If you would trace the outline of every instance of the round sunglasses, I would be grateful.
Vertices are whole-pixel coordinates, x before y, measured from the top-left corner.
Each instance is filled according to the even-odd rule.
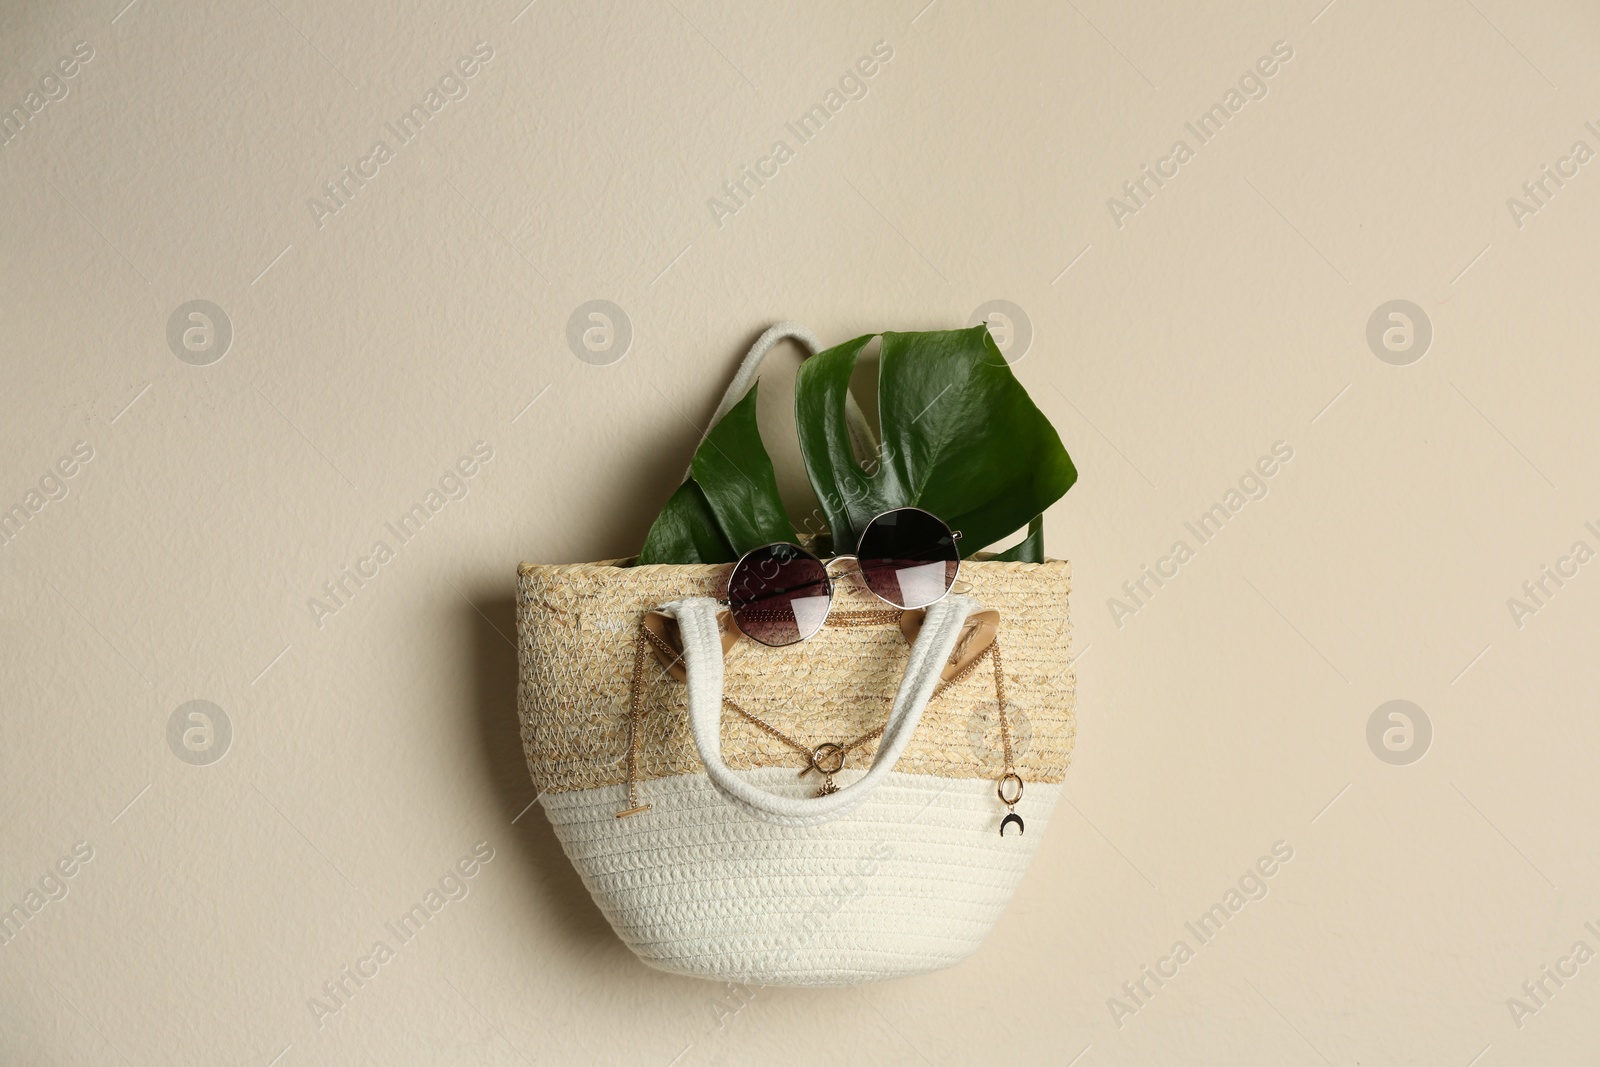
[[[879,514],[863,529],[854,555],[837,555],[826,563],[797,544],[782,542],[765,545],[746,552],[730,572],[726,602],[740,632],[769,647],[791,645],[812,637],[822,628],[831,609],[834,587],[827,565],[850,559],[868,589],[881,600],[903,611],[926,607],[944,598],[953,588],[960,568],[959,533],[923,508],[905,507]]]

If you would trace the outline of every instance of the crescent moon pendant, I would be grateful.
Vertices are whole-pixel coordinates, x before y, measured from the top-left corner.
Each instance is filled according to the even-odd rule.
[[[1000,826],[1000,836],[1004,837],[1007,827],[1014,823],[1018,828],[1020,834],[1025,832],[1025,828],[1023,820],[1020,816],[1013,812],[1005,816]]]

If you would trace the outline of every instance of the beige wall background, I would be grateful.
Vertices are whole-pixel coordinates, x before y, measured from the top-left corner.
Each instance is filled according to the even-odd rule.
[[[0,103],[27,119],[0,149],[3,507],[21,506],[0,554],[4,718],[0,720],[0,905],[25,912],[0,950],[0,1060],[20,1064],[1008,1063],[1099,1064],[1580,1064],[1600,1040],[1597,688],[1600,523],[1594,249],[1600,238],[1600,15],[1589,5],[1478,0],[992,5],[948,0],[855,4],[455,2],[410,5],[107,0],[6,6],[0,19]],[[619,557],[636,550],[744,348],[770,322],[794,317],[835,343],[871,330],[956,328],[997,298],[1022,309],[1032,340],[1008,355],[1081,467],[1081,483],[1048,515],[1050,554],[1074,561],[1080,744],[1062,803],[1027,881],[981,954],[952,971],[878,987],[735,990],[649,972],[612,936],[543,821],[516,741],[511,596],[515,564]],[[330,1016],[309,1005],[475,848],[492,852],[455,900]],[[442,491],[437,515],[340,604],[324,592],[476,446],[493,457]],[[1294,853],[1208,944],[1186,929],[1278,844]],[[786,129],[879,43],[893,55],[807,144]],[[632,339],[583,361],[567,344],[568,317],[598,298],[620,307]],[[1293,455],[1204,545],[1187,528],[1281,442]],[[1277,49],[1289,53],[1206,144],[1187,128]],[[781,138],[794,155],[738,209],[721,190]],[[778,457],[795,457],[784,393],[793,361],[770,375],[763,417]],[[387,128],[478,51],[405,144]],[[1194,556],[1136,600],[1123,591],[1183,540]],[[1126,992],[1182,939],[1193,954],[1160,989]],[[1146,166],[1178,168],[1148,199],[1107,206]],[[370,175],[337,204],[323,190],[350,167]]]

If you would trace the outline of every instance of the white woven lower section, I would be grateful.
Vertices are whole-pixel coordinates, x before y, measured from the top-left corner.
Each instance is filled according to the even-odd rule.
[[[894,773],[853,813],[815,827],[778,826],[743,813],[719,796],[704,773],[648,781],[640,789],[651,810],[619,821],[613,814],[626,805],[624,786],[613,786],[546,795],[541,802],[571,860],[619,936],[646,962],[674,973],[758,984],[836,985],[904,976],[950,966],[974,952],[1000,915],[1025,871],[1059,794],[1059,785],[1030,784],[1017,812],[1026,820],[1026,833],[997,834],[1005,809],[996,798],[994,781]],[[773,792],[815,789],[815,775],[801,781],[793,769],[770,768],[740,773]],[[842,785],[861,774],[848,772],[837,776]]]

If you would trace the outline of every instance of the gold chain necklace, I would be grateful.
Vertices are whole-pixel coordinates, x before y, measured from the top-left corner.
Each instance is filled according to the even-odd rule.
[[[998,716],[1001,727],[1005,768],[996,792],[1009,811],[1000,828],[1001,837],[1013,821],[1023,832],[1023,820],[1014,811],[1023,794],[1023,781],[1014,769],[1012,740],[1006,706],[1005,681],[998,639],[954,677],[941,681],[929,698],[930,704],[948,689],[969,677],[985,659],[992,659],[995,679]],[[881,726],[846,743],[826,742],[810,747],[786,734],[724,695],[723,703],[753,725],[800,753],[807,761],[799,776],[804,777],[814,771],[823,776],[817,797],[826,796],[839,790],[832,776],[842,770],[849,752],[881,737],[886,727]],[[628,808],[617,813],[618,819],[645,811],[650,807],[640,803],[637,792],[638,721],[644,708],[643,675],[651,644],[674,659],[681,654],[656,633],[641,624],[636,641],[627,763]],[[826,621],[829,626],[856,627],[897,623],[902,615],[899,610],[836,612]]]

